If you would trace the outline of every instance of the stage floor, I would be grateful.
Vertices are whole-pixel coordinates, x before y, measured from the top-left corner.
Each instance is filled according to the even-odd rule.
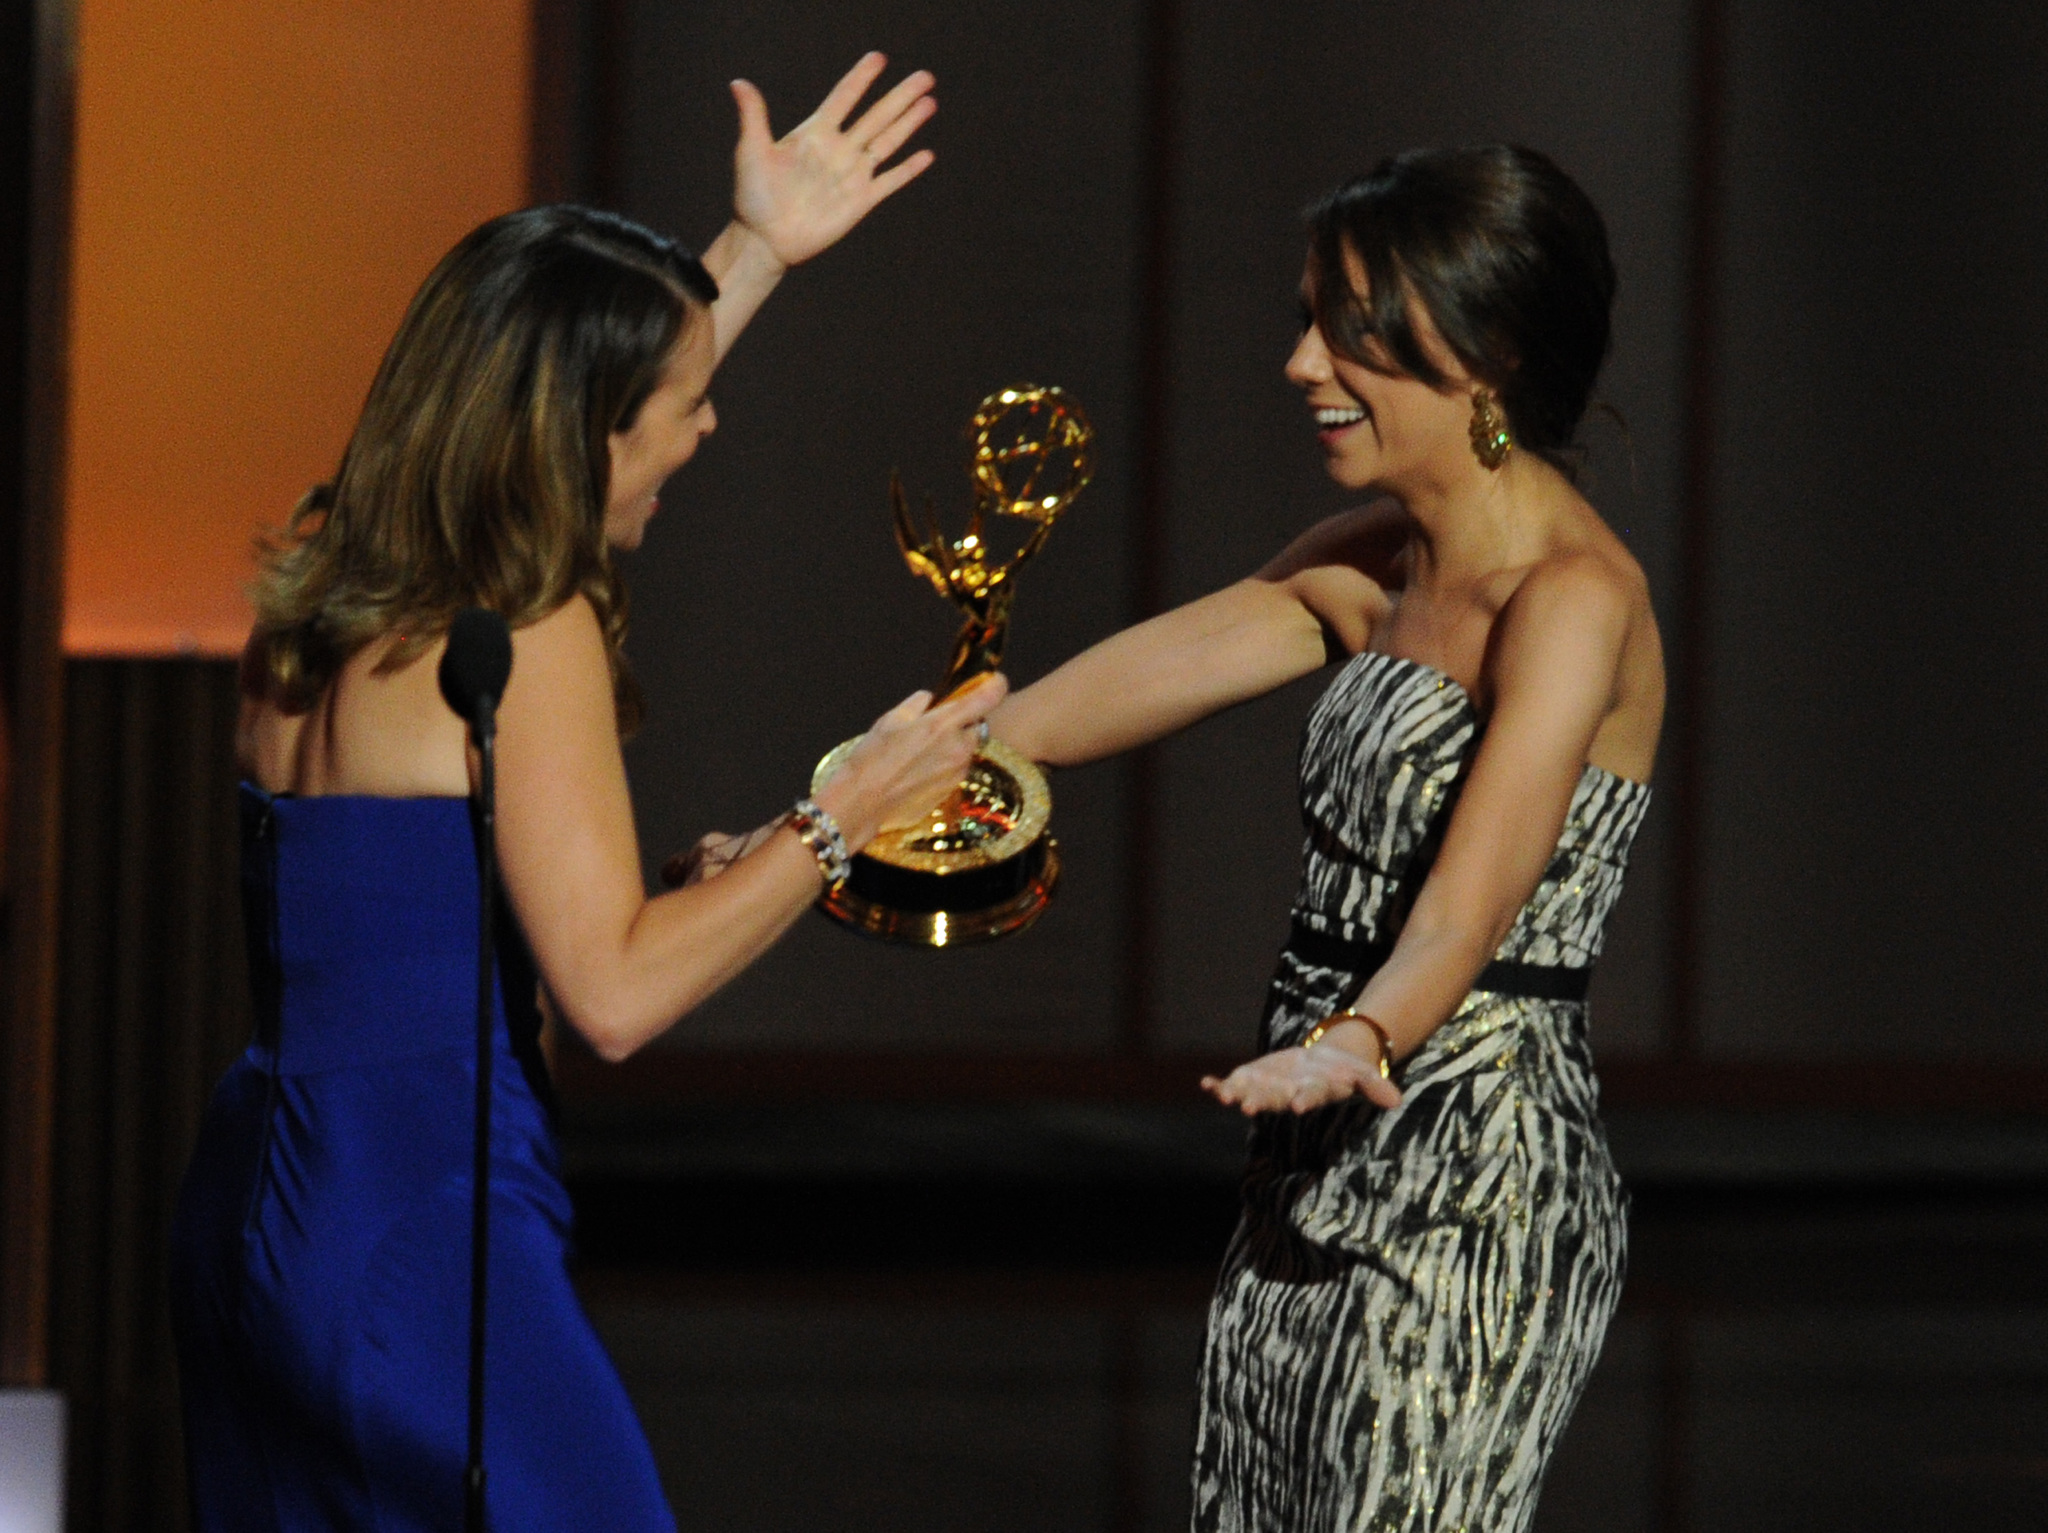
[[[643,1415],[683,1525],[781,1533],[1184,1529],[1194,1376],[1209,1281],[1233,1212],[1228,1184],[1189,1172],[1108,1182],[1058,1175],[961,1178],[586,1178],[578,1186],[585,1231],[584,1292]],[[1833,1533],[2036,1530],[2048,1522],[2048,1190],[1919,1182],[1888,1186],[1639,1186],[1625,1308],[1553,1470],[1538,1526],[1548,1533]]]

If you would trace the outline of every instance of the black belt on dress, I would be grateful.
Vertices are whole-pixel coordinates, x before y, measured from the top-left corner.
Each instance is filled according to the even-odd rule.
[[[1592,968],[1533,964],[1496,959],[1481,970],[1472,988],[1519,998],[1584,1003],[1589,991]],[[1314,965],[1345,970],[1362,977],[1376,972],[1393,953],[1392,940],[1370,941],[1346,938],[1310,927],[1298,919],[1293,922],[1286,950]]]

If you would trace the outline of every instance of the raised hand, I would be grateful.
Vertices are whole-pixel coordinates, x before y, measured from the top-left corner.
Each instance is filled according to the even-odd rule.
[[[813,114],[779,140],[772,135],[765,98],[751,82],[736,79],[731,86],[740,117],[740,137],[735,153],[735,214],[740,223],[762,239],[782,266],[798,265],[833,244],[882,201],[927,169],[935,156],[924,148],[885,170],[881,168],[936,110],[933,74],[914,71],[847,126],[846,119],[887,66],[884,55],[870,51],[838,83]]]
[[[1221,1103],[1239,1108],[1247,1117],[1263,1112],[1291,1111],[1299,1115],[1358,1095],[1385,1109],[1400,1106],[1400,1090],[1378,1073],[1377,1061],[1366,1059],[1327,1040],[1314,1048],[1292,1047],[1271,1052],[1237,1067],[1226,1078],[1205,1077],[1200,1085]]]

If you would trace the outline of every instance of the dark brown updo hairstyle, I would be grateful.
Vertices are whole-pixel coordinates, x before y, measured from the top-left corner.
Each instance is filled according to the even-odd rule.
[[[604,536],[612,432],[629,429],[689,326],[706,321],[718,287],[696,258],[673,242],[619,216],[574,206],[532,208],[493,219],[466,236],[425,279],[384,357],[334,481],[309,491],[272,547],[252,592],[257,611],[253,682],[287,712],[311,707],[347,659],[376,639],[397,635],[379,669],[409,664],[467,605],[490,607],[516,628],[544,617],[580,593],[592,603],[603,630],[622,730],[638,720],[639,697],[621,653],[627,603]]]
[[[1410,375],[1438,389],[1447,381],[1420,345],[1409,302],[1418,299],[1467,372],[1497,393],[1516,444],[1572,474],[1574,436],[1609,348],[1616,277],[1602,217],[1581,189],[1545,155],[1516,145],[1410,151],[1384,160],[1369,174],[1346,184],[1307,210],[1315,322],[1333,350],[1375,371]],[[1365,293],[1355,292],[1347,273],[1347,253],[1364,268]]]

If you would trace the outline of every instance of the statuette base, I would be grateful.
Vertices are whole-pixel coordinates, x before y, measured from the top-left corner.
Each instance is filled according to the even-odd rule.
[[[980,908],[915,910],[869,898],[860,892],[864,874],[886,866],[857,855],[852,875],[842,886],[820,899],[819,910],[857,932],[896,944],[946,948],[987,942],[1020,931],[1034,923],[1050,903],[1061,871],[1056,840],[1047,835],[1012,861],[1021,865],[1013,871],[1023,886],[1010,896]],[[909,874],[910,878],[926,880],[941,887],[947,875]],[[941,898],[946,891],[933,890]]]
[[[1054,894],[1060,867],[1054,840],[1045,830],[1051,813],[1051,793],[1042,767],[999,740],[990,740],[976,756],[960,786],[928,814],[880,832],[853,859],[848,877],[818,901],[822,911],[856,930],[887,941],[935,948],[992,940],[1022,929],[1036,920]],[[859,744],[858,738],[843,743],[819,762],[813,776],[813,793],[820,791]]]

